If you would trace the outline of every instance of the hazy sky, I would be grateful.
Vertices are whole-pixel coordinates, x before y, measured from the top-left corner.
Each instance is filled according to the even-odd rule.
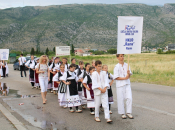
[[[151,5],[157,5],[162,6],[166,3],[175,3],[175,0],[150,0],[152,1],[148,0],[0,0],[0,9],[3,9],[12,7],[16,7],[31,6],[43,6],[54,5],[71,4],[78,3],[76,4],[89,3],[97,3],[110,4],[114,4],[131,3],[141,3]]]

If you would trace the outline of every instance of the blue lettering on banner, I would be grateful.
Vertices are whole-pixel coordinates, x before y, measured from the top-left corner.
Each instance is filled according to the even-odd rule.
[[[121,33],[125,33],[125,35],[135,35],[133,34],[138,33],[138,30],[135,30],[135,26],[133,25],[125,25],[125,29],[120,31]]]
[[[123,46],[126,46],[126,50],[132,50],[132,46],[134,45],[134,38],[126,38],[125,41],[125,45]]]

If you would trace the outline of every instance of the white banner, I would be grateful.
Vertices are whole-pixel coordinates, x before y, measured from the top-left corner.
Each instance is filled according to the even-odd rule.
[[[70,46],[60,46],[56,47],[56,56],[63,56],[70,55]]]
[[[126,54],[141,53],[142,34],[143,26],[143,17],[127,16],[119,16],[118,19],[118,33],[117,50],[117,54]]]
[[[9,56],[9,49],[0,49],[0,60],[8,60]]]

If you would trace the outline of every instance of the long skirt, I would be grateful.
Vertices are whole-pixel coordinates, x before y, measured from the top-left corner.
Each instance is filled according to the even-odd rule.
[[[46,89],[52,89],[52,81],[53,75],[54,74],[50,73],[50,81],[48,83],[48,88]]]
[[[54,80],[52,84],[53,86],[53,90],[58,90],[58,88],[59,84],[55,81]]]
[[[85,96],[86,94],[85,90],[87,89],[85,88],[84,88],[83,84],[80,82],[78,82],[78,94],[81,101],[82,106],[83,105],[87,104],[87,100]]]
[[[31,82],[35,82],[34,79],[34,72],[31,68],[29,71],[30,72],[29,77],[29,81]]]
[[[35,86],[40,86],[39,83],[39,78],[37,73],[36,72],[35,70],[35,77],[34,75],[35,79]]]
[[[87,102],[87,108],[95,108],[95,102],[94,97],[94,93],[92,89],[92,84],[88,84],[88,87],[92,90],[88,91],[86,88]]]
[[[111,85],[109,90],[108,88],[108,100],[109,104],[113,104],[114,103],[113,99],[113,95]]]
[[[60,89],[58,92],[58,101],[60,106],[67,106],[67,90],[66,93],[60,93]],[[66,85],[66,87],[67,87],[67,86]]]
[[[77,84],[75,80],[76,79],[72,80],[68,80],[66,81],[71,81],[71,84],[69,85],[67,85],[67,89],[66,93],[68,94],[66,94],[67,98],[67,107],[71,107],[80,106],[81,105],[81,101],[79,97],[77,88]]]

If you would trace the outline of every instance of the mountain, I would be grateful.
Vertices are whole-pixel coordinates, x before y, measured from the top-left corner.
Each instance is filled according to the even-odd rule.
[[[11,50],[15,50],[30,51],[31,47],[37,48],[41,51],[45,51],[47,47],[52,50],[56,46],[74,44],[75,47],[103,49],[116,48],[117,44],[117,29],[118,21],[117,16],[144,16],[143,35],[143,39],[142,46],[155,47],[163,47],[170,43],[175,43],[175,4],[166,4],[163,6],[151,6],[143,4],[117,4],[113,5],[103,4],[73,4],[71,5],[64,5],[48,6],[40,7],[36,6],[32,7],[16,8],[11,8],[0,10],[0,48],[8,48]]]

